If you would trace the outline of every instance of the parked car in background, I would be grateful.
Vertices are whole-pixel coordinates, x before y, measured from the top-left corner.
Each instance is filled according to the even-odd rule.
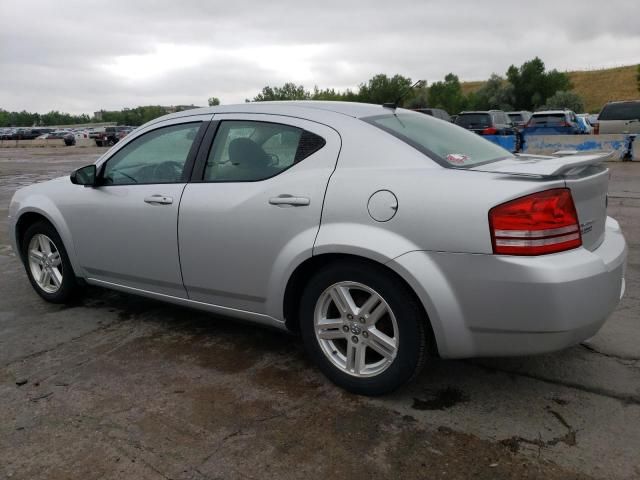
[[[63,139],[66,134],[67,136],[68,132],[60,130],[56,131],[55,131],[48,133],[46,133],[35,138],[44,140],[45,139],[50,140],[59,139]]]
[[[112,146],[116,144],[123,136],[120,136],[121,132],[129,132],[134,128],[127,126],[107,126],[109,127],[104,127],[104,131],[95,136],[95,141],[97,146]]]
[[[96,161],[67,176],[18,189],[9,205],[8,235],[36,293],[54,304],[68,302],[83,283],[120,290],[300,333],[308,355],[331,380],[354,393],[378,395],[393,390],[416,376],[422,366],[437,356],[445,358],[528,355],[562,349],[595,335],[618,303],[624,291],[626,244],[618,222],[607,216],[605,206],[609,177],[604,154],[519,158],[463,128],[409,110],[356,103],[314,102],[260,102],[192,110],[158,118],[141,127]],[[505,112],[475,112],[475,124],[495,129]]]
[[[605,105],[598,116],[598,123],[597,132],[601,134],[611,134],[640,133],[640,100],[633,100],[631,101],[622,101],[610,102]]]
[[[528,111],[514,111],[510,112],[506,112],[511,121],[514,126],[520,129],[524,127],[531,117],[532,113]]]
[[[76,144],[76,134],[73,132],[67,132],[63,137],[64,142],[66,146],[72,146]]]
[[[589,122],[586,114],[580,114],[576,115],[577,122],[580,129],[580,133],[585,134],[592,134],[593,132],[593,128],[591,124]]]
[[[553,135],[558,134],[570,135],[582,133],[576,116],[574,112],[569,110],[551,110],[547,111],[534,112],[523,130],[526,135]]]
[[[484,135],[489,135],[514,134],[514,127],[506,113],[500,110],[491,110],[489,111],[464,111],[459,114],[456,119],[455,124],[479,134]]]
[[[419,108],[413,110],[419,112],[420,112],[448,122],[451,122],[451,118],[449,114],[445,110],[436,108]]]
[[[456,117],[455,124],[472,131],[480,135],[486,136],[492,141],[513,152],[521,151],[522,145],[522,137],[518,129],[514,127],[508,115],[503,110],[491,110],[489,111],[476,111],[462,112]]]

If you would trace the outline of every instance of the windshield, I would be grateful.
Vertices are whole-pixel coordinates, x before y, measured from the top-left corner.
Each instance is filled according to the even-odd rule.
[[[640,119],[640,101],[636,102],[616,103],[605,105],[605,106],[599,116],[599,120],[631,120]]]
[[[556,124],[565,123],[566,121],[565,115],[561,113],[554,114],[536,115],[532,116],[529,123],[533,125],[546,124]]]
[[[463,127],[468,128],[488,128],[491,124],[491,119],[489,114],[483,113],[470,113],[468,114],[460,114],[456,119],[456,124]]]
[[[395,114],[381,115],[361,119],[389,133],[415,148],[442,165],[447,167],[468,168],[482,164],[513,157],[510,152],[472,132],[450,123],[439,120],[427,115],[411,113],[399,113]]]

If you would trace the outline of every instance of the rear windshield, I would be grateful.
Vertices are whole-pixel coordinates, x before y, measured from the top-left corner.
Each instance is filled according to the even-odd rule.
[[[468,114],[460,114],[456,119],[455,123],[460,126],[467,128],[485,128],[491,126],[491,119],[489,114],[479,113],[470,113]]]
[[[604,107],[598,118],[600,120],[631,120],[640,119],[640,101],[635,102],[630,102],[609,104]]]
[[[412,113],[397,113],[363,118],[363,120],[387,132],[415,148],[443,166],[461,168],[467,168],[508,158],[514,158],[510,152],[470,131],[450,123],[441,121],[430,116]]]
[[[522,114],[517,114],[517,113],[515,114],[508,114],[509,117],[512,121],[521,122],[523,121],[523,117]]]
[[[558,124],[566,122],[565,114],[559,113],[557,114],[553,114],[535,115],[530,118],[529,123],[534,125],[553,124]]]

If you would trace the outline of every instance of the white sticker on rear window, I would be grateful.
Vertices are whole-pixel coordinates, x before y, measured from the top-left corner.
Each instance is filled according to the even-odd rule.
[[[448,154],[446,158],[449,163],[458,165],[462,165],[469,161],[470,159],[468,155],[456,153],[452,153],[454,154]]]

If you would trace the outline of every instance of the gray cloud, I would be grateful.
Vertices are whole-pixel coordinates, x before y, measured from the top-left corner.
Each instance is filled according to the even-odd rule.
[[[0,8],[0,108],[45,111],[55,109],[77,113],[147,104],[205,104],[208,96],[216,95],[225,103],[240,102],[258,92],[266,84],[279,84],[290,80],[312,87],[353,88],[376,73],[398,74],[435,81],[451,71],[468,80],[487,78],[493,71],[502,74],[510,66],[539,55],[549,68],[570,69],[640,63],[640,31],[637,27],[640,4],[623,0],[568,2],[546,1],[531,2],[458,0],[454,2],[426,0],[402,1],[328,1],[308,3],[290,0],[269,2],[250,0],[236,2],[145,0],[100,2],[31,0],[28,10],[20,0],[6,0]]]

